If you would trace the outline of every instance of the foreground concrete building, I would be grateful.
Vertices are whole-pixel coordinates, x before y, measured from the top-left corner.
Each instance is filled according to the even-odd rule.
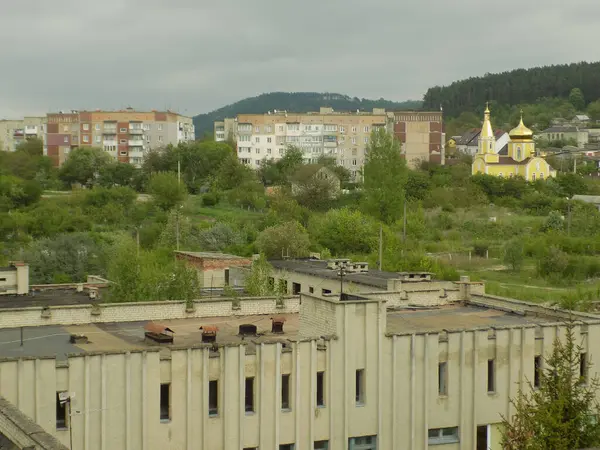
[[[300,295],[278,298],[203,299],[193,302],[158,302],[127,304],[63,303],[64,293],[52,300],[50,287],[44,303],[30,296],[9,296],[0,306],[0,395],[67,446],[86,450],[222,449],[301,450],[316,449],[401,449],[420,450],[439,444],[445,450],[499,449],[501,415],[513,414],[509,400],[527,380],[534,380],[556,336],[561,336],[567,313],[542,306],[485,295],[483,285],[464,279],[459,283],[435,282],[426,274],[404,274],[388,289],[368,289],[365,283],[360,291],[322,293],[314,284],[312,293],[302,285]],[[595,344],[600,338],[600,321],[594,316],[576,312],[576,337],[585,350],[583,362],[595,357]],[[594,377],[598,366],[593,366],[585,374]],[[69,408],[59,401],[69,398]]]

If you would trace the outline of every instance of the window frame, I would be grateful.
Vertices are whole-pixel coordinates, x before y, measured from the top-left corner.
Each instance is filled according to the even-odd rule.
[[[428,429],[428,445],[437,445],[459,443],[460,441],[460,431],[458,426],[454,427],[450,427]],[[444,431],[448,430],[456,430],[452,435],[444,435]],[[432,437],[432,431],[437,431],[437,436]]]

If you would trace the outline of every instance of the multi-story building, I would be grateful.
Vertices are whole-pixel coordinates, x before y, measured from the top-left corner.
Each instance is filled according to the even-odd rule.
[[[442,111],[433,112],[419,111],[398,111],[394,112],[393,123],[393,129],[394,135],[402,144],[403,153],[407,162],[410,167],[417,167],[422,161],[426,161],[437,164],[445,164],[445,135],[443,129],[443,115]]]
[[[445,450],[500,449],[501,419],[515,414],[510,399],[530,380],[534,387],[556,337],[564,336],[565,319],[574,319],[575,340],[582,348],[580,375],[593,379],[598,373],[597,365],[587,366],[599,349],[600,321],[597,316],[485,295],[483,285],[464,278],[459,282],[442,284],[406,274],[394,290],[352,291],[348,281],[341,296],[337,283],[323,293],[313,278],[319,274],[299,274],[297,296],[266,298],[205,298],[192,302],[101,303],[85,284],[68,296],[62,287],[52,301],[52,286],[35,297],[11,295],[0,303],[0,395],[71,449],[163,449],[360,450],[419,450],[440,444]],[[331,261],[330,272],[336,273],[336,261]],[[85,303],[85,289],[90,290],[90,301]],[[0,420],[0,433],[9,425]],[[373,281],[364,279],[363,287]]]
[[[146,153],[151,149],[195,140],[193,119],[168,111],[164,112],[154,111],[149,112],[137,111],[130,108],[122,111],[72,111],[68,113],[50,113],[46,116],[48,121],[44,152],[48,156],[59,166],[66,160],[71,149],[86,146],[102,148],[117,160],[140,166]]]
[[[372,131],[381,128],[395,135],[402,143],[401,151],[411,166],[417,165],[420,159],[444,164],[444,141],[442,127],[442,113],[408,112],[387,112],[383,109],[374,108],[372,112],[335,112],[332,108],[322,107],[319,112],[313,112],[298,114],[285,111],[275,111],[264,114],[238,114],[234,125],[227,126],[225,121],[215,122],[215,140],[225,140],[228,133],[234,132],[238,156],[243,163],[257,169],[264,159],[280,159],[289,145],[302,149],[306,163],[314,163],[323,155],[334,158],[338,164],[347,168],[355,178],[359,175],[364,164],[366,152]]]
[[[223,121],[214,121],[214,138],[216,141],[220,141],[235,140],[237,132],[237,119],[233,118],[225,118]]]
[[[22,119],[12,120],[0,120],[0,151],[15,151],[18,145],[25,140],[35,138],[43,140],[45,132],[46,117],[26,117]]]

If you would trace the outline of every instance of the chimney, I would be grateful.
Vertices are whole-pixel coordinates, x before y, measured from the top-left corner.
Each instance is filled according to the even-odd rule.
[[[471,289],[470,282],[470,277],[468,276],[464,276],[464,275],[460,277],[460,281],[458,282],[459,286],[460,299],[464,301],[466,301],[470,300]]]
[[[174,339],[174,331],[171,329],[161,324],[153,322],[148,322],[144,328],[145,330],[145,337],[159,343],[173,343]]]
[[[272,333],[281,334],[285,333],[283,327],[286,320],[286,318],[281,316],[276,316],[271,318],[272,322]]]
[[[200,326],[200,330],[202,330],[202,342],[205,343],[212,343],[216,342],[216,338],[218,329],[218,327],[214,326],[207,326],[209,325],[201,327]]]
[[[16,275],[17,295],[25,295],[29,293],[29,265],[21,261],[14,261],[10,263],[16,270]]]
[[[242,324],[240,325],[239,326],[239,335],[242,336],[256,336],[257,332],[257,328],[256,325],[252,324]]]

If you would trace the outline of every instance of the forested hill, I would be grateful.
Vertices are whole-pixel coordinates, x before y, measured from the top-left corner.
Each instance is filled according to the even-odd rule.
[[[247,98],[205,114],[198,115],[193,118],[197,137],[201,136],[206,132],[212,132],[214,121],[223,119],[227,117],[234,117],[238,114],[251,113],[265,113],[271,110],[284,110],[302,113],[312,111],[318,111],[320,107],[327,106],[339,111],[370,110],[374,108],[384,108],[388,110],[419,109],[422,101],[415,101],[395,102],[386,100],[382,98],[378,100],[362,99],[345,95],[332,93],[298,92],[291,93],[283,92],[274,92],[260,95],[256,97]]]
[[[437,109],[442,105],[446,116],[457,117],[461,112],[478,110],[488,100],[501,105],[516,105],[522,103],[533,103],[544,97],[552,98],[556,97],[567,98],[572,88],[581,88],[586,101],[592,101],[600,98],[600,62],[589,63],[583,62],[564,65],[556,65],[526,69],[521,69],[495,74],[487,74],[482,77],[475,77],[455,82],[447,86],[429,88],[423,99],[423,109]]]

